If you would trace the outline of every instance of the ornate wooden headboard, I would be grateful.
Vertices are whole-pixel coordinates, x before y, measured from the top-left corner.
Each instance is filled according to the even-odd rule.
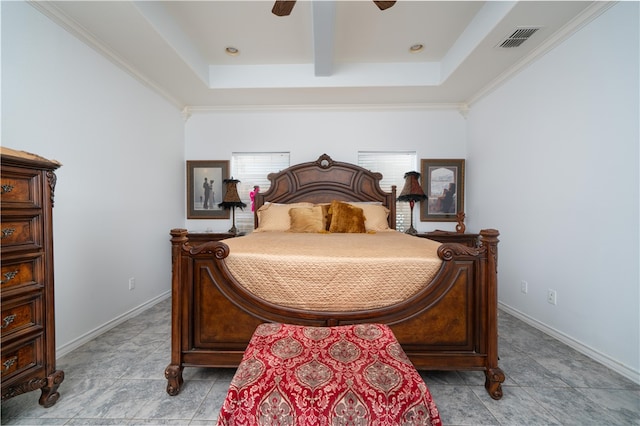
[[[353,164],[334,161],[327,154],[323,154],[316,161],[297,164],[276,173],[269,174],[268,178],[271,182],[271,186],[266,192],[257,194],[254,201],[255,205],[254,225],[258,227],[257,211],[265,202],[282,203],[306,202],[319,203],[329,203],[334,200],[345,201],[372,202],[380,202],[390,210],[389,217],[389,226],[395,230],[396,210],[396,185],[392,186],[391,192],[386,192],[381,189],[380,182],[382,175]]]

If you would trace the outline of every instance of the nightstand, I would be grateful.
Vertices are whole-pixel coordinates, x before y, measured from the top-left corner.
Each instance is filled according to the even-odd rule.
[[[244,235],[244,233],[235,234],[227,232],[209,232],[189,231],[187,235],[190,242],[194,242],[201,243],[213,241],[218,241],[239,236]]]
[[[423,238],[427,238],[433,240],[443,243],[457,243],[465,245],[469,247],[477,247],[478,243],[479,234],[471,233],[462,233],[445,231],[439,230],[429,232],[416,234],[416,236]]]

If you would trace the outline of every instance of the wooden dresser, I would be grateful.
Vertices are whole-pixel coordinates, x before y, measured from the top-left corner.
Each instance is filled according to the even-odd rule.
[[[1,259],[1,311],[0,315],[1,341],[1,378],[2,400],[30,391],[41,389],[40,404],[45,407],[53,406],[59,398],[58,388],[64,377],[63,371],[56,370],[55,335],[52,212],[56,176],[54,172],[61,164],[32,154],[2,147],[0,152],[1,166],[1,239],[0,243]]]

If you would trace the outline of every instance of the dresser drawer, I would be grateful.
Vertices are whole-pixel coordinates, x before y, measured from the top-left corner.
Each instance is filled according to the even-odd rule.
[[[36,293],[29,296],[14,299],[2,304],[2,309],[0,315],[0,331],[3,340],[14,337],[20,331],[28,332],[38,330],[42,330],[42,315],[43,309],[41,293]]]
[[[19,250],[40,249],[42,245],[41,215],[31,216],[15,216],[3,215],[2,220],[0,238],[3,253],[8,251]]]
[[[14,346],[2,351],[2,356],[0,362],[0,367],[2,370],[1,377],[3,381],[19,374],[31,368],[42,366],[42,360],[40,356],[42,353],[42,335],[30,340],[29,340],[18,346]]]
[[[0,178],[0,192],[2,199],[3,208],[37,208],[41,207],[39,201],[41,197],[39,192],[40,184],[40,174],[34,170],[31,171],[12,167],[3,167],[2,174]]]
[[[41,282],[42,260],[42,255],[38,254],[37,256],[27,259],[22,258],[18,260],[7,261],[3,260],[0,270],[0,280],[1,288],[2,292],[24,286],[37,284]]]

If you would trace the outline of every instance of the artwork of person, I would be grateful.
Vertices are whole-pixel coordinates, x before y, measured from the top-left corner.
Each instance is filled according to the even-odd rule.
[[[454,213],[455,210],[454,199],[456,188],[455,183],[450,183],[448,188],[445,188],[443,192],[442,203],[442,213]]]
[[[260,188],[258,185],[255,185],[249,195],[250,195],[251,205],[251,211],[254,211],[255,209],[255,197],[258,192],[259,194]]]
[[[209,182],[207,178],[205,176],[203,185],[204,195],[204,201],[203,208],[205,209],[209,209],[213,204],[213,200],[210,201],[213,179]]]

